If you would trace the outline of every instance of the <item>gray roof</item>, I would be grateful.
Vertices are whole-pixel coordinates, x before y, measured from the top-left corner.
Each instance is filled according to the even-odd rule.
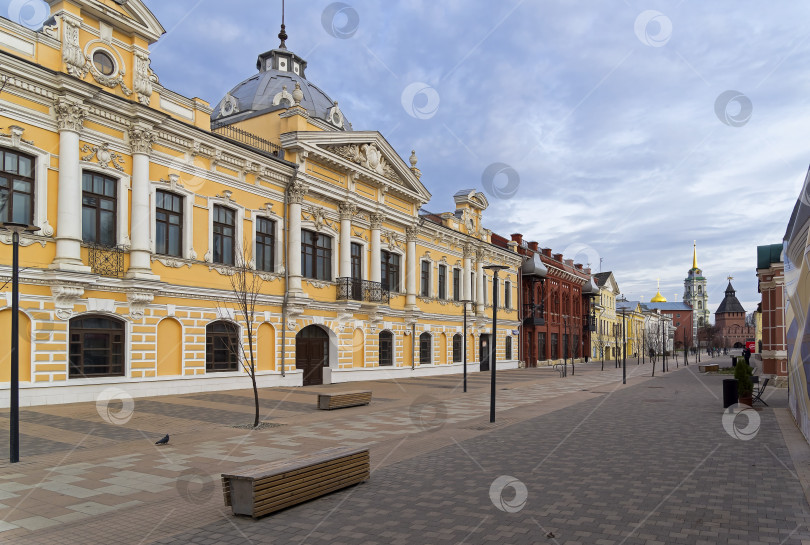
[[[257,64],[259,72],[235,86],[214,108],[211,117],[212,121],[229,124],[269,112],[288,108],[293,105],[286,100],[274,105],[274,98],[285,89],[290,95],[294,92],[296,81],[300,86],[303,96],[300,105],[305,108],[310,116],[331,122],[329,118],[330,110],[337,104],[324,91],[305,78],[306,61],[286,49],[275,49],[260,55]],[[223,112],[223,106],[230,97],[236,99],[236,107],[232,114],[228,107]],[[351,130],[351,125],[344,116],[342,130]],[[297,63],[299,74],[292,71],[293,63]],[[284,63],[286,70],[277,69]]]
[[[655,303],[652,302],[648,303],[644,303],[647,308],[654,309],[665,311],[683,311],[690,312],[693,310],[691,306],[683,302],[665,302]]]
[[[725,292],[725,297],[714,314],[729,313],[745,313],[745,310],[739,301],[736,297],[736,293],[730,281]]]
[[[605,283],[611,274],[611,270],[607,272],[601,272],[594,275],[593,276],[597,283],[598,287],[603,287]]]

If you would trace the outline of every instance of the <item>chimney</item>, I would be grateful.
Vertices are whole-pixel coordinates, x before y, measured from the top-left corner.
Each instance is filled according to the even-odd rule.
[[[522,245],[523,239],[523,235],[519,233],[513,233],[515,234],[511,234],[511,240],[516,242],[519,244],[517,245]]]
[[[538,250],[539,243],[535,241],[533,242],[529,242],[528,245],[529,249],[535,252],[539,251]]]
[[[543,255],[550,258],[552,256],[550,248],[542,248],[541,250]]]
[[[578,263],[574,264],[574,266],[577,270],[582,271],[583,269],[583,265],[581,263]]]
[[[589,275],[593,274],[591,272],[591,268],[589,267],[587,268],[586,269],[585,267],[584,272]]]
[[[574,265],[573,259],[565,259],[564,262],[567,266],[571,267],[575,266]]]
[[[563,258],[563,254],[559,253],[552,255],[553,259],[557,261],[562,262]]]

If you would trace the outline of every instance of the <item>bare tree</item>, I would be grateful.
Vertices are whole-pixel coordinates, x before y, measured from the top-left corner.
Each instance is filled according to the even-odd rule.
[[[247,337],[247,345],[240,339],[236,346],[231,346],[231,350],[251,379],[254,396],[255,413],[253,427],[258,427],[260,422],[260,407],[256,376],[257,365],[256,308],[257,300],[262,290],[264,280],[251,268],[249,255],[242,249],[235,250],[236,263],[232,268],[233,273],[229,277],[231,288],[232,296],[229,300],[234,306],[244,324]]]

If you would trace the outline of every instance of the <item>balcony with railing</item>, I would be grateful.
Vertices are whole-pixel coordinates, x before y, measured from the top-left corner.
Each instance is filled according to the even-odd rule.
[[[125,248],[121,246],[110,246],[102,244],[88,243],[88,263],[93,273],[103,276],[122,278],[125,272],[125,267],[124,256],[126,252]]]
[[[529,326],[541,326],[545,325],[544,314],[544,309],[542,305],[534,304],[524,304],[523,320],[523,324]]]
[[[346,277],[337,278],[337,300],[351,300],[364,302],[389,304],[390,300],[390,292],[382,283]]]

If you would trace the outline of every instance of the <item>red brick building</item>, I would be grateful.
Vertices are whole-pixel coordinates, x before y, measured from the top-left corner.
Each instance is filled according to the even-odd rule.
[[[715,313],[715,325],[720,328],[721,345],[725,348],[743,348],[747,340],[754,340],[755,336],[754,328],[745,325],[745,310],[739,301],[736,297],[736,293],[730,281],[725,291],[725,296]]]
[[[773,374],[781,376],[787,376],[787,354],[784,303],[784,262],[782,256],[783,249],[782,244],[758,246],[757,266],[758,290],[761,296],[762,335],[761,346],[756,347],[761,354],[764,374]]]
[[[694,315],[692,307],[688,304],[683,302],[671,302],[653,303],[643,303],[647,308],[659,310],[663,314],[669,316],[672,320],[672,325],[676,328],[673,341],[676,349],[688,348],[696,345],[696,339],[693,338],[693,325]]]
[[[513,234],[510,239],[517,244],[517,251],[525,257],[520,276],[521,290],[521,350],[520,359],[526,362],[527,367],[535,367],[539,362],[569,358],[583,358],[590,354],[590,336],[588,326],[588,313],[590,306],[589,292],[596,290],[591,281],[590,270],[558,253],[554,254],[550,248],[539,248],[538,242],[524,242],[522,234]],[[492,243],[506,248],[510,241],[493,233]]]

